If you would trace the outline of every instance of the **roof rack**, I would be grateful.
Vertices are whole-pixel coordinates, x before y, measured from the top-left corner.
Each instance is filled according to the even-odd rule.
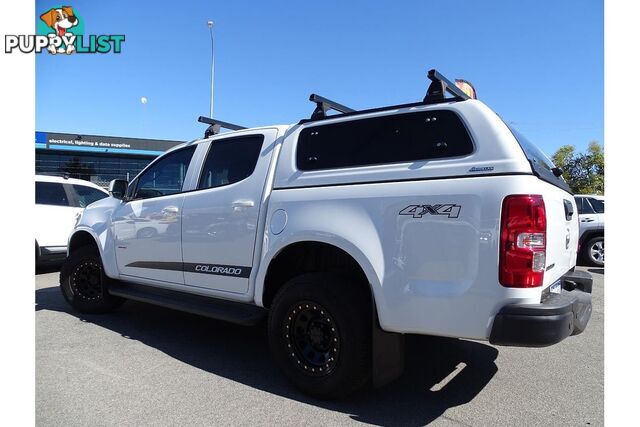
[[[315,120],[327,117],[326,112],[330,110],[334,110],[343,113],[351,113],[357,111],[338,103],[323,97],[316,94],[311,94],[309,98],[310,101],[316,103],[316,107],[311,116],[310,120]]]
[[[304,119],[300,120],[299,124],[314,121],[341,116],[342,117],[357,114],[368,113],[400,108],[411,107],[444,102],[461,101],[472,98],[455,84],[446,78],[435,69],[430,69],[427,75],[431,82],[426,95],[422,101],[406,104],[388,106],[362,110],[355,110],[315,94],[310,95],[309,100],[316,103],[316,107],[309,119]],[[333,110],[343,113],[337,115],[327,116],[326,111]],[[450,98],[444,97],[446,92],[450,93],[454,97]],[[470,86],[470,83],[460,80]]]
[[[198,116],[198,122],[199,122],[211,125],[205,130],[204,138],[209,138],[209,137],[220,133],[220,129],[223,128],[231,130],[242,130],[247,128],[242,126],[203,116]]]
[[[424,99],[420,102],[416,102],[408,104],[395,105],[362,110],[355,110],[346,106],[313,93],[309,97],[309,101],[315,103],[316,107],[311,115],[310,119],[301,119],[300,124],[307,122],[348,115],[368,113],[400,108],[420,106],[422,105],[446,102],[461,101],[471,99],[471,96],[455,83],[462,83],[470,87],[471,93],[475,95],[475,90],[471,84],[463,80],[457,80],[454,84],[435,69],[428,70],[427,76],[431,81]],[[221,128],[232,130],[248,129],[242,126],[203,116],[199,116],[198,122],[205,123],[210,125],[205,132],[204,137],[206,138],[218,134]],[[327,111],[334,110],[342,114],[327,116]],[[444,94],[448,93],[454,96],[451,98],[446,98]]]
[[[424,102],[436,102],[445,100],[445,92],[448,92],[454,96],[454,100],[464,100],[471,99],[469,95],[468,95],[457,86],[446,78],[435,69],[430,69],[427,76],[432,82],[430,85],[424,98]]]

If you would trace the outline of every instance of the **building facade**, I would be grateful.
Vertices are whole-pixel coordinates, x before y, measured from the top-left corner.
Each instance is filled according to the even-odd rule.
[[[151,161],[168,149],[184,141],[161,140],[65,133],[43,132],[36,131],[35,135],[36,149],[36,174],[51,175],[66,175],[70,177],[88,180],[106,188],[112,179],[124,179],[131,180]]]

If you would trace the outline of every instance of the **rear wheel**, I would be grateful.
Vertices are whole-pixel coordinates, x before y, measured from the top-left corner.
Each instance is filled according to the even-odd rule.
[[[367,384],[371,371],[371,309],[370,296],[359,285],[337,275],[325,273],[312,273],[296,277],[285,284],[276,296],[270,310],[269,327],[269,339],[272,354],[276,362],[290,381],[303,392],[321,398],[337,398],[351,394]]]
[[[594,266],[603,267],[604,265],[604,258],[605,254],[604,249],[604,236],[599,236],[593,238],[588,241],[584,247],[583,252],[583,257],[590,265]]]
[[[65,300],[74,308],[83,313],[103,313],[115,309],[123,303],[124,299],[110,295],[107,290],[111,279],[105,275],[100,257],[96,249],[87,246],[74,251],[63,264],[60,275],[60,287]]]

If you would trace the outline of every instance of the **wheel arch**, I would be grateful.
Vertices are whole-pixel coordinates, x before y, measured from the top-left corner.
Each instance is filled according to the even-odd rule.
[[[374,268],[362,251],[347,242],[333,239],[329,242],[318,239],[303,239],[287,242],[263,261],[264,267],[258,277],[255,298],[255,303],[268,308],[280,287],[290,279],[298,275],[311,272],[324,271],[333,272],[353,277],[361,285],[367,287],[374,300],[374,306],[378,312],[375,302],[379,287],[380,281]]]
[[[88,246],[93,246],[98,252],[102,261],[105,273],[108,277],[116,279],[119,277],[114,251],[109,249],[102,244],[103,240],[110,240],[108,239],[100,239],[93,229],[83,228],[75,229],[69,238],[67,248],[67,256],[71,255],[76,250],[81,247]]]
[[[595,237],[604,237],[604,229],[598,229],[596,230],[591,230],[587,231],[581,236],[579,242],[582,249],[583,244],[584,245],[590,240]]]
[[[70,255],[80,247],[88,246],[92,246],[99,250],[98,244],[95,239],[91,233],[85,230],[78,230],[72,234],[69,240],[67,252],[67,255]]]

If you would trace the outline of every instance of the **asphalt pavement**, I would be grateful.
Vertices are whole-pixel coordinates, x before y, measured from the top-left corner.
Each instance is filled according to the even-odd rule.
[[[343,401],[327,402],[310,398],[294,390],[277,370],[269,355],[265,323],[254,327],[243,327],[135,302],[128,302],[116,312],[104,315],[82,315],[68,307],[58,289],[58,273],[54,268],[39,272],[36,277],[36,425],[92,426],[107,425],[338,425],[358,424],[418,426],[431,423],[438,425],[602,425],[604,416],[604,269],[579,267],[591,272],[594,277],[592,317],[586,331],[554,346],[538,349],[490,346],[487,342],[415,336],[407,337],[407,360],[405,373],[399,380],[381,389],[366,391]]]

